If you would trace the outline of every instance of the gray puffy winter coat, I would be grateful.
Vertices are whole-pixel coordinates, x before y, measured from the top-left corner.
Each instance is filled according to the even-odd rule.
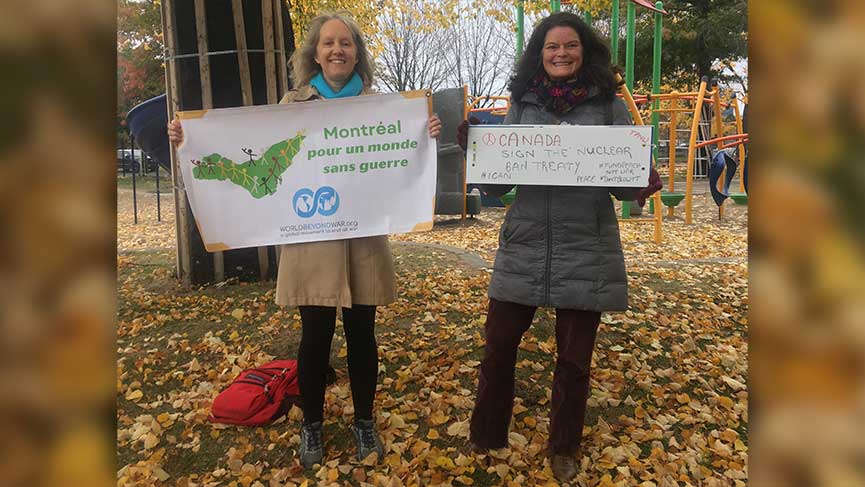
[[[597,311],[627,310],[627,281],[617,219],[610,193],[622,200],[633,200],[639,188],[572,187],[560,186],[525,186],[517,186],[516,196],[507,213],[499,235],[499,244],[488,294],[492,299],[532,306]],[[631,125],[631,116],[622,100],[604,101],[591,95],[583,102],[561,117],[544,110],[533,93],[526,93],[519,102],[513,103],[505,119],[504,124],[530,124]],[[483,188],[490,194],[500,195],[510,190],[513,186],[497,185]]]

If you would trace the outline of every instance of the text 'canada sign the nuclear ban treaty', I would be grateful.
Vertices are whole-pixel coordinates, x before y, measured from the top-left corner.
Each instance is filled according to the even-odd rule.
[[[648,183],[651,159],[652,126],[507,125],[495,126],[475,126],[469,130],[467,157],[467,182],[472,183],[614,187],[645,187]]]
[[[176,152],[188,198],[207,251],[214,251],[248,247],[340,239],[428,230],[432,228],[436,177],[436,142],[428,135],[428,91],[418,91],[286,104],[180,112],[185,140]]]

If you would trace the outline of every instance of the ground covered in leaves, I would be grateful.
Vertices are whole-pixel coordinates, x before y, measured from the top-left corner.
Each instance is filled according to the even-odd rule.
[[[155,194],[138,193],[139,224],[134,225],[131,191],[118,190],[118,248],[117,403],[118,485],[237,486],[494,486],[557,485],[544,454],[555,352],[552,310],[540,310],[518,353],[516,399],[509,447],[480,456],[463,454],[482,352],[487,283],[504,210],[487,208],[474,220],[439,219],[431,232],[392,237],[400,299],[378,312],[377,329],[381,365],[375,415],[387,452],[377,465],[357,462],[349,428],[353,410],[347,374],[345,341],[339,326],[331,354],[338,381],[327,389],[325,423],[326,464],[313,471],[304,471],[294,456],[299,443],[300,412],[296,407],[275,424],[257,428],[214,425],[206,421],[211,401],[241,370],[277,358],[294,358],[300,333],[297,309],[279,309],[273,302],[273,283],[221,283],[194,289],[182,289],[174,279],[173,204],[162,195],[162,222],[157,222]],[[699,195],[694,224],[686,227],[679,215],[665,219],[663,244],[654,244],[650,225],[621,224],[631,291],[631,310],[604,314],[597,341],[579,476],[571,485],[596,486],[744,486],[747,480],[747,208],[730,204],[722,221],[707,195]]]

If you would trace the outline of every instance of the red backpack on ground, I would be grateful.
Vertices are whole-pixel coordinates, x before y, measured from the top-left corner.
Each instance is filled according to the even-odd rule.
[[[209,422],[252,426],[266,424],[286,413],[299,397],[296,360],[279,360],[270,362],[259,367],[245,370],[224,390],[215,398],[211,407]]]

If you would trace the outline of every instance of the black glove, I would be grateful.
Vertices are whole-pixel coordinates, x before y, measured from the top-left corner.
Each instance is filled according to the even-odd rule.
[[[647,199],[656,192],[662,189],[663,185],[659,174],[653,166],[650,170],[650,175],[648,183],[648,186],[640,190],[637,194],[636,199],[640,207],[644,206],[646,199]]]
[[[458,125],[456,139],[459,146],[465,151],[467,150],[468,126],[469,124],[476,125],[481,123],[477,117],[472,116],[468,120],[464,120]]]

